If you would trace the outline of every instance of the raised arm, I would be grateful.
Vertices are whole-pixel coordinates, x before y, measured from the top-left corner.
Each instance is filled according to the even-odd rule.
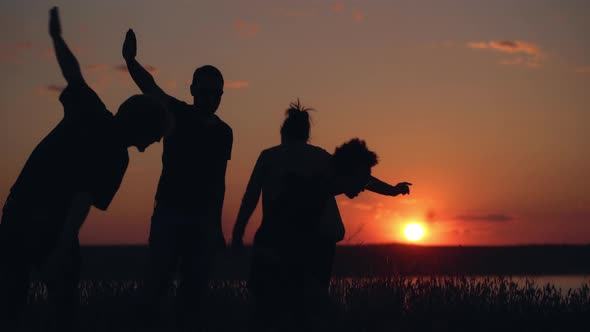
[[[61,35],[61,27],[58,9],[57,7],[53,7],[50,11],[49,32],[53,42],[55,53],[63,75],[69,85],[83,83],[84,81],[79,64],[73,53],[71,52]]]
[[[167,104],[169,97],[156,83],[152,75],[136,60],[137,46],[136,37],[133,30],[129,29],[126,34],[125,40],[123,45],[122,52],[123,58],[125,59],[128,70],[132,78],[141,91],[145,94],[157,99],[162,103]]]
[[[405,182],[398,183],[397,185],[393,186],[378,179],[372,176],[371,177],[368,184],[366,188],[368,190],[380,194],[390,196],[396,196],[400,194],[404,195],[409,194],[409,186],[411,186],[411,183]]]
[[[243,246],[243,238],[247,224],[258,203],[262,188],[262,165],[263,163],[261,154],[257,161],[250,179],[240,207],[232,235],[232,248],[235,250],[240,250]]]

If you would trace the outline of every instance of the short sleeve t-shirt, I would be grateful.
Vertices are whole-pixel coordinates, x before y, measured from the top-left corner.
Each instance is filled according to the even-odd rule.
[[[12,207],[23,213],[28,214],[29,218],[23,218],[37,226],[54,230],[63,224],[72,200],[76,193],[83,192],[89,193],[92,199],[92,205],[102,210],[106,210],[118,189],[128,164],[128,151],[114,131],[114,118],[92,89],[85,84],[70,85],[62,92],[60,99],[64,108],[64,117],[60,122],[34,149],[13,186],[9,197]]]
[[[216,215],[219,220],[220,215],[213,210],[220,210],[223,204],[223,193],[225,189],[225,173],[227,162],[231,157],[233,138],[232,129],[216,115],[211,118],[206,118],[200,113],[194,110],[193,106],[171,97],[168,104],[175,117],[175,128],[172,134],[164,138],[164,146],[162,160],[163,165],[156,195],[156,203],[203,215]]]

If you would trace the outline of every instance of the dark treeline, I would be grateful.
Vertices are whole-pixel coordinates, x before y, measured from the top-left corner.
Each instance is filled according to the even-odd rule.
[[[499,247],[443,246],[417,246],[397,244],[378,245],[338,246],[334,266],[334,277],[348,277],[387,276],[393,274],[416,275],[459,275],[463,274],[476,275],[555,275],[590,274],[590,245],[536,245]],[[147,246],[88,246],[81,249],[84,263],[82,279],[137,279],[141,277],[147,257]],[[246,279],[248,274],[250,252],[248,247],[244,254],[238,256],[227,253],[222,256],[213,274],[216,279]]]

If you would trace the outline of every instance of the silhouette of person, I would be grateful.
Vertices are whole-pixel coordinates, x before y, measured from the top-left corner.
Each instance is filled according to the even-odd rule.
[[[232,129],[215,114],[221,102],[224,82],[221,72],[213,66],[209,65],[196,68],[190,89],[194,103],[190,105],[166,94],[155,82],[153,78],[136,60],[137,47],[134,31],[129,29],[123,47],[123,55],[132,78],[143,93],[154,97],[166,105],[176,118],[175,132],[164,139],[163,166],[156,195],[156,205],[152,216],[149,240],[150,264],[146,285],[146,292],[150,303],[158,303],[179,263],[180,284],[178,290],[178,317],[180,324],[190,315],[197,313],[209,280],[210,271],[215,254],[225,246],[221,225],[221,216],[225,190],[225,175],[228,161],[231,157],[233,138]]]
[[[256,234],[252,262],[250,285],[253,292],[256,304],[252,329],[263,329],[264,321],[281,316],[275,311],[282,306],[276,304],[277,296],[284,298],[290,297],[282,291],[276,291],[291,283],[287,280],[303,273],[311,276],[314,286],[327,294],[335,246],[344,236],[344,228],[334,196],[316,188],[327,178],[333,178],[335,160],[329,153],[318,147],[308,144],[310,130],[309,111],[298,103],[291,103],[281,130],[281,144],[263,151],[258,158],[244,196],[233,231],[232,248],[239,251],[243,246],[243,237],[246,225],[253,212],[262,193],[263,221]],[[392,186],[370,176],[365,183],[369,190],[386,195],[409,194],[409,183],[405,182]],[[353,141],[346,146],[361,146],[359,156],[363,156],[364,143]],[[284,305],[294,310],[300,303],[289,300]],[[299,288],[293,291],[295,297],[305,292]],[[288,270],[291,276],[287,276],[283,273],[275,273],[282,270]],[[359,192],[350,194],[351,199]],[[278,322],[265,322],[271,325]],[[306,249],[302,251],[302,242]]]
[[[0,233],[0,325],[4,325],[4,331],[18,328],[20,317],[27,298],[30,268],[46,266],[48,298],[56,307],[55,326],[58,331],[65,331],[72,328],[80,263],[78,233],[91,207],[106,210],[118,189],[128,165],[128,155],[127,148],[133,146],[142,151],[151,144],[160,140],[169,123],[165,111],[158,102],[149,97],[141,95],[132,96],[123,103],[115,116],[110,113],[97,95],[87,84],[83,77],[77,60],[62,38],[58,10],[55,6],[50,10],[49,29],[58,62],[67,84],[59,98],[64,108],[64,117],[57,125],[34,149],[13,186],[4,205]]]

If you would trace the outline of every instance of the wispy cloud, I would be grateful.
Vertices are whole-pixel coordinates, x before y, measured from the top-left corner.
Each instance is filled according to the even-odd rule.
[[[503,214],[486,214],[482,215],[472,214],[465,215],[459,215],[454,218],[455,220],[467,222],[505,222],[513,220],[513,217]]]
[[[515,41],[509,40],[501,40],[503,41],[471,42],[466,44],[467,48],[478,50],[489,50],[506,54],[521,55],[513,58],[500,60],[498,64],[507,65],[523,65],[529,67],[539,67],[541,60],[545,57],[539,45],[534,43],[516,40]]]
[[[105,64],[95,64],[93,65],[88,65],[83,68],[86,70],[92,72],[99,72],[106,71],[112,68],[113,67]]]
[[[177,87],[177,83],[174,81],[166,81],[163,83],[163,87],[167,89],[172,90],[176,88]]]
[[[41,95],[52,95],[61,93],[65,88],[65,86],[58,85],[54,84],[50,84],[42,87],[39,87],[34,90],[36,94]]]
[[[338,1],[333,3],[330,5],[330,10],[335,13],[341,13],[345,11],[346,7],[346,5],[342,2]]]
[[[337,2],[333,2],[330,6],[329,9],[332,13],[344,15],[345,13],[347,17],[351,17],[353,21],[357,22],[361,22],[365,20],[366,16],[366,14],[362,11],[358,9],[354,8],[348,8],[346,4],[340,1],[335,1]]]
[[[55,52],[53,47],[49,47],[41,50],[36,51],[38,56],[42,58],[51,60],[55,59]],[[74,53],[77,57],[86,53],[86,50],[77,46],[73,45],[68,45],[73,54]]]
[[[468,43],[467,46],[473,49],[489,49],[505,53],[522,53],[530,55],[535,55],[540,53],[540,47],[537,45],[532,43],[521,41],[508,41],[507,40],[503,41],[475,42]]]
[[[249,83],[248,81],[238,80],[228,80],[230,81],[225,81],[224,86],[225,88],[234,89],[240,89],[249,87]]]
[[[21,62],[25,51],[29,50],[33,47],[31,42],[16,42],[14,43],[0,44],[0,63],[17,63]]]
[[[116,65],[112,67],[114,69],[119,72],[126,73],[128,72],[127,66],[124,64],[119,64],[121,65]],[[150,65],[143,65],[143,66],[149,73],[153,74],[157,73],[159,69],[157,67]]]
[[[580,66],[575,69],[575,72],[580,73],[590,73],[590,66]]]
[[[352,15],[353,20],[357,22],[360,22],[365,20],[366,16],[362,11],[354,9]]]
[[[259,32],[260,30],[260,25],[256,23],[247,22],[239,19],[234,22],[233,27],[238,36],[242,38],[252,38],[256,36]]]

